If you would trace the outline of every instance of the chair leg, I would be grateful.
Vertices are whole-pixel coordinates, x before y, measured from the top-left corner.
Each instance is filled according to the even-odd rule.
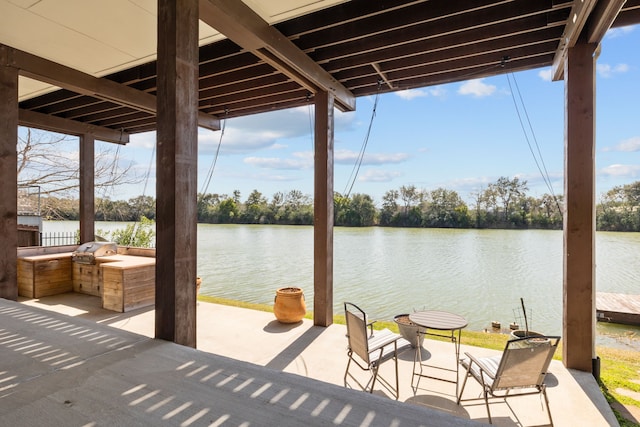
[[[371,393],[373,393],[374,388],[378,375],[379,364],[374,364],[371,369],[373,374],[373,375],[372,379],[370,381],[371,385],[369,391]]]
[[[484,390],[484,396],[485,404],[487,411],[488,416],[489,424],[492,424],[492,419],[491,415],[490,410],[488,399],[488,392],[486,388]]]
[[[347,379],[352,358],[351,357],[352,353],[350,351],[348,354],[348,361],[344,376],[344,384],[346,388],[347,386]]]
[[[396,347],[393,358],[395,363],[395,377],[396,381],[395,386],[395,399],[398,400],[399,398],[399,375],[398,360],[397,347]]]
[[[542,386],[542,393],[544,397],[545,402],[548,415],[550,422],[551,427],[553,427],[554,426],[550,409],[548,397],[546,393],[546,388],[544,384]]]
[[[470,370],[471,366],[469,365],[465,374],[461,389],[460,390],[459,395],[457,399],[457,404],[459,405],[462,399],[463,392],[466,385],[467,380],[470,375]]]

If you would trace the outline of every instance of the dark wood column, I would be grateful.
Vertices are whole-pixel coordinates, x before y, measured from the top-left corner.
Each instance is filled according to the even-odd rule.
[[[95,160],[95,140],[93,135],[87,134],[80,136],[79,141],[80,165],[80,181],[79,185],[80,189],[80,243],[90,242],[95,240]]]
[[[2,238],[2,244],[0,244],[0,298],[16,300],[18,296],[17,275],[17,249],[18,245],[17,222],[17,149],[18,111],[18,69],[7,66],[7,53],[4,47],[0,45],[0,195],[0,234]]]
[[[595,171],[595,64],[594,52],[597,45],[578,42],[575,47],[569,48],[565,68],[565,193],[563,275],[563,362],[566,367],[591,372],[594,357],[595,321],[595,189],[594,181]]]
[[[196,212],[197,178],[198,70],[198,0],[158,0],[158,29],[157,156],[157,201],[156,288],[155,333],[156,337],[192,347],[196,347],[196,301],[197,221]]]
[[[333,263],[334,189],[334,99],[333,95],[326,92],[318,92],[315,96],[315,119],[314,210],[314,324],[320,326],[330,326],[333,322]]]

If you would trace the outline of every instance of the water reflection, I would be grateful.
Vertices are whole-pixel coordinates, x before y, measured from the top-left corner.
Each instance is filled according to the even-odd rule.
[[[343,301],[356,301],[376,318],[391,320],[397,314],[422,309],[438,309],[456,312],[469,320],[469,329],[478,330],[491,329],[491,321],[498,320],[505,326],[516,320],[521,297],[531,311],[529,322],[530,329],[549,334],[562,334],[562,232],[543,230],[447,230],[443,229],[353,228],[337,227],[334,236],[334,313],[342,313]],[[213,225],[199,224],[198,229],[198,273],[203,279],[201,294],[271,305],[278,287],[299,286],[305,291],[306,305],[311,310],[313,306],[313,228],[304,226],[234,225]],[[640,264],[636,260],[640,241],[640,233],[597,232],[596,237],[596,282],[598,291],[634,294],[640,294]],[[637,338],[640,328],[620,327],[598,323],[598,343],[614,344],[620,338],[622,346],[637,346]],[[77,222],[44,222],[45,231],[77,230]],[[121,229],[126,223],[98,223],[96,229]]]

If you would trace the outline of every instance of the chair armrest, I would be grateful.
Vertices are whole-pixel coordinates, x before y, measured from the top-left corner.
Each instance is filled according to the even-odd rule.
[[[373,326],[375,322],[376,324],[376,320],[372,320],[374,321],[369,322],[366,326],[370,328],[370,335],[371,337],[374,333],[374,331]]]

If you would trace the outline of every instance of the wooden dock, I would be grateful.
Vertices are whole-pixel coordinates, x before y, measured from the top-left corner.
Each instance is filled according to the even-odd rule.
[[[640,326],[640,295],[632,295],[612,293],[596,292],[596,308],[597,320],[607,322],[624,324]]]

